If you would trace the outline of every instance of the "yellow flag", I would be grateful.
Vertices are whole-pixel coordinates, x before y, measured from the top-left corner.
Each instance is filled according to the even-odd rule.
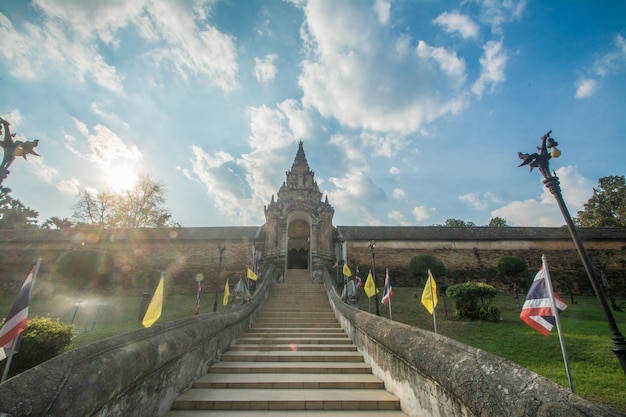
[[[421,302],[432,316],[434,309],[437,305],[438,301],[437,294],[437,288],[436,283],[429,269],[429,276],[423,291]]]
[[[370,298],[373,297],[376,293],[376,289],[374,281],[371,272],[371,270],[368,274],[365,285],[364,286],[364,290],[369,299]]]
[[[223,306],[225,306],[228,304],[230,291],[229,290],[229,286],[228,279],[225,284],[223,300]]]
[[[163,296],[164,279],[164,275],[162,272],[160,280],[142,321],[142,325],[147,328],[154,324],[160,317],[162,312]]]
[[[347,264],[348,263],[344,263],[343,268],[343,275],[347,276],[348,277],[352,276],[351,270],[350,269]]]
[[[249,268],[248,267],[247,274],[247,278],[251,279],[252,280],[257,281],[257,275]]]

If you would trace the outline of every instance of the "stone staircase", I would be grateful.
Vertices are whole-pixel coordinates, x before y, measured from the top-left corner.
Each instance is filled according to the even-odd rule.
[[[370,366],[364,363],[363,357],[340,327],[329,304],[323,285],[311,284],[308,270],[289,270],[283,283],[273,285],[270,296],[253,326],[222,356],[221,361],[210,368],[208,374],[195,382],[192,388],[176,399],[167,417],[202,417],[281,416],[300,417],[329,416],[350,417],[399,417],[407,415],[400,411],[399,399],[385,390],[383,382],[372,374]]]

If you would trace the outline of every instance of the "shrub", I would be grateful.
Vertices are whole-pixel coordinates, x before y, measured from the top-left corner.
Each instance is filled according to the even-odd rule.
[[[36,317],[28,320],[28,325],[21,335],[22,339],[19,348],[19,352],[12,358],[11,375],[15,375],[29,369],[58,355],[64,352],[70,344],[74,335],[74,326],[65,324],[57,320],[41,317]]]
[[[498,321],[500,317],[500,312],[497,307],[490,305],[497,292],[494,286],[482,283],[466,282],[464,283],[456,284],[449,287],[446,291],[446,295],[455,300],[456,314],[459,317],[474,320]]]
[[[409,270],[412,274],[423,278],[423,282],[424,284],[428,276],[428,271],[429,269],[435,278],[446,276],[446,270],[442,261],[437,257],[430,255],[418,255],[411,258],[409,265]]]

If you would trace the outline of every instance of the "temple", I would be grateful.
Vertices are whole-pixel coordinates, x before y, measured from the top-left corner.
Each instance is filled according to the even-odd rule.
[[[286,269],[304,269],[315,270],[320,268],[320,264],[333,260],[335,256],[333,246],[333,222],[334,209],[329,203],[327,197],[322,202],[322,195],[306,158],[302,140],[298,145],[298,149],[291,169],[286,172],[286,179],[278,191],[276,201],[273,195],[269,204],[265,209],[266,222],[264,226],[265,238],[264,246],[265,250],[265,261],[286,263]]]

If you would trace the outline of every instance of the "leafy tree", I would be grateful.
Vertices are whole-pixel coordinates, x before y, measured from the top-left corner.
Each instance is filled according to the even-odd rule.
[[[475,227],[476,225],[475,223],[470,221],[466,222],[462,220],[458,219],[454,219],[452,218],[446,220],[444,226],[449,227]]]
[[[504,218],[498,217],[492,217],[489,222],[488,227],[509,227],[509,226]]]
[[[593,195],[584,206],[583,210],[578,212],[578,217],[573,220],[579,227],[626,227],[626,185],[624,176],[610,176],[600,178],[598,181],[599,187],[593,189]]]
[[[74,225],[72,221],[66,218],[62,219],[58,217],[51,217],[42,224],[42,228],[47,229],[65,229],[72,228]]]
[[[0,187],[0,229],[31,229],[37,227],[37,220],[39,213],[24,205],[19,200],[15,199],[10,196],[11,189],[2,187]]]
[[[424,283],[428,276],[429,268],[434,277],[441,277],[446,275],[446,271],[445,267],[443,263],[440,259],[436,257],[431,255],[424,254],[415,256],[410,260],[409,265],[409,271],[415,276],[423,277]]]
[[[79,200],[74,206],[73,218],[78,222],[84,224],[93,225],[101,227],[115,227],[115,215],[118,197],[115,194],[103,191],[94,192],[86,190],[79,191]]]
[[[171,220],[171,213],[162,207],[165,201],[163,184],[153,181],[148,175],[142,179],[133,187],[125,191],[121,196],[119,203],[117,214],[117,220],[119,227],[133,228],[150,227],[164,227],[169,225],[176,226]]]
[[[520,310],[519,289],[520,286],[524,288],[527,286],[524,277],[519,276],[528,269],[526,261],[520,258],[513,256],[503,256],[498,261],[497,266],[497,270],[500,275],[505,278],[506,281],[513,286],[516,303],[516,307]]]
[[[82,190],[79,195],[79,200],[74,207],[73,218],[83,224],[105,227],[137,228],[148,227],[179,227],[178,223],[171,220],[171,213],[163,207],[165,200],[165,190],[163,185],[146,176],[133,187],[120,194],[115,194],[103,191],[93,192]]]
[[[500,317],[500,310],[496,307],[491,305],[491,302],[497,293],[495,287],[484,283],[466,282],[450,286],[446,291],[446,295],[455,300],[456,315],[461,318],[465,318],[473,320],[480,320],[497,321]]]
[[[70,344],[74,333],[74,326],[64,324],[58,320],[53,320],[48,317],[35,317],[28,320],[28,324],[21,336],[22,338],[18,354],[13,357],[10,375],[15,375],[27,370],[64,352]]]

